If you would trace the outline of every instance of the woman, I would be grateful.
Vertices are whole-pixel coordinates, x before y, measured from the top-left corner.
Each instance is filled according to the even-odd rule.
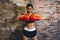
[[[29,38],[33,38],[33,40],[38,40],[37,37],[37,31],[34,25],[34,22],[30,22],[32,23],[28,23],[24,28],[23,33],[23,40],[28,40]],[[33,5],[31,4],[27,4],[26,8],[27,10],[27,14],[33,14],[33,11],[32,13],[33,9]]]
[[[33,38],[33,40],[38,40],[37,37],[37,33],[36,29],[34,25],[34,22],[32,23],[27,24],[23,31],[23,38],[24,36],[23,40],[28,40],[28,38]],[[33,9],[33,5],[31,4],[27,4],[26,8],[27,10],[27,14],[32,14]]]

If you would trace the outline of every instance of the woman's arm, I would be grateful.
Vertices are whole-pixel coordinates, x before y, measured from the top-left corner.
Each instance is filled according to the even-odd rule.
[[[21,15],[18,15],[16,19],[14,20],[19,21],[21,22],[19,23],[25,24],[25,22],[19,20],[19,19]]]
[[[15,20],[18,21],[20,16],[21,15],[18,15]]]

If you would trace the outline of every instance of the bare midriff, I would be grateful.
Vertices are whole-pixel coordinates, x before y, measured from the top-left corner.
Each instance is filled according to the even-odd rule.
[[[26,28],[31,29],[35,28],[34,23],[30,23],[26,25]]]

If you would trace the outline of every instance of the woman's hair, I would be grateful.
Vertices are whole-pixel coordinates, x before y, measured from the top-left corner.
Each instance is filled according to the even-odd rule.
[[[33,5],[30,3],[28,3],[26,7],[27,9],[30,5],[33,9]]]

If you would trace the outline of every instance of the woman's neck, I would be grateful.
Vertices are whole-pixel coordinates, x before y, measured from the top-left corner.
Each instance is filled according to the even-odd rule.
[[[28,14],[32,14],[32,12],[27,12]]]

